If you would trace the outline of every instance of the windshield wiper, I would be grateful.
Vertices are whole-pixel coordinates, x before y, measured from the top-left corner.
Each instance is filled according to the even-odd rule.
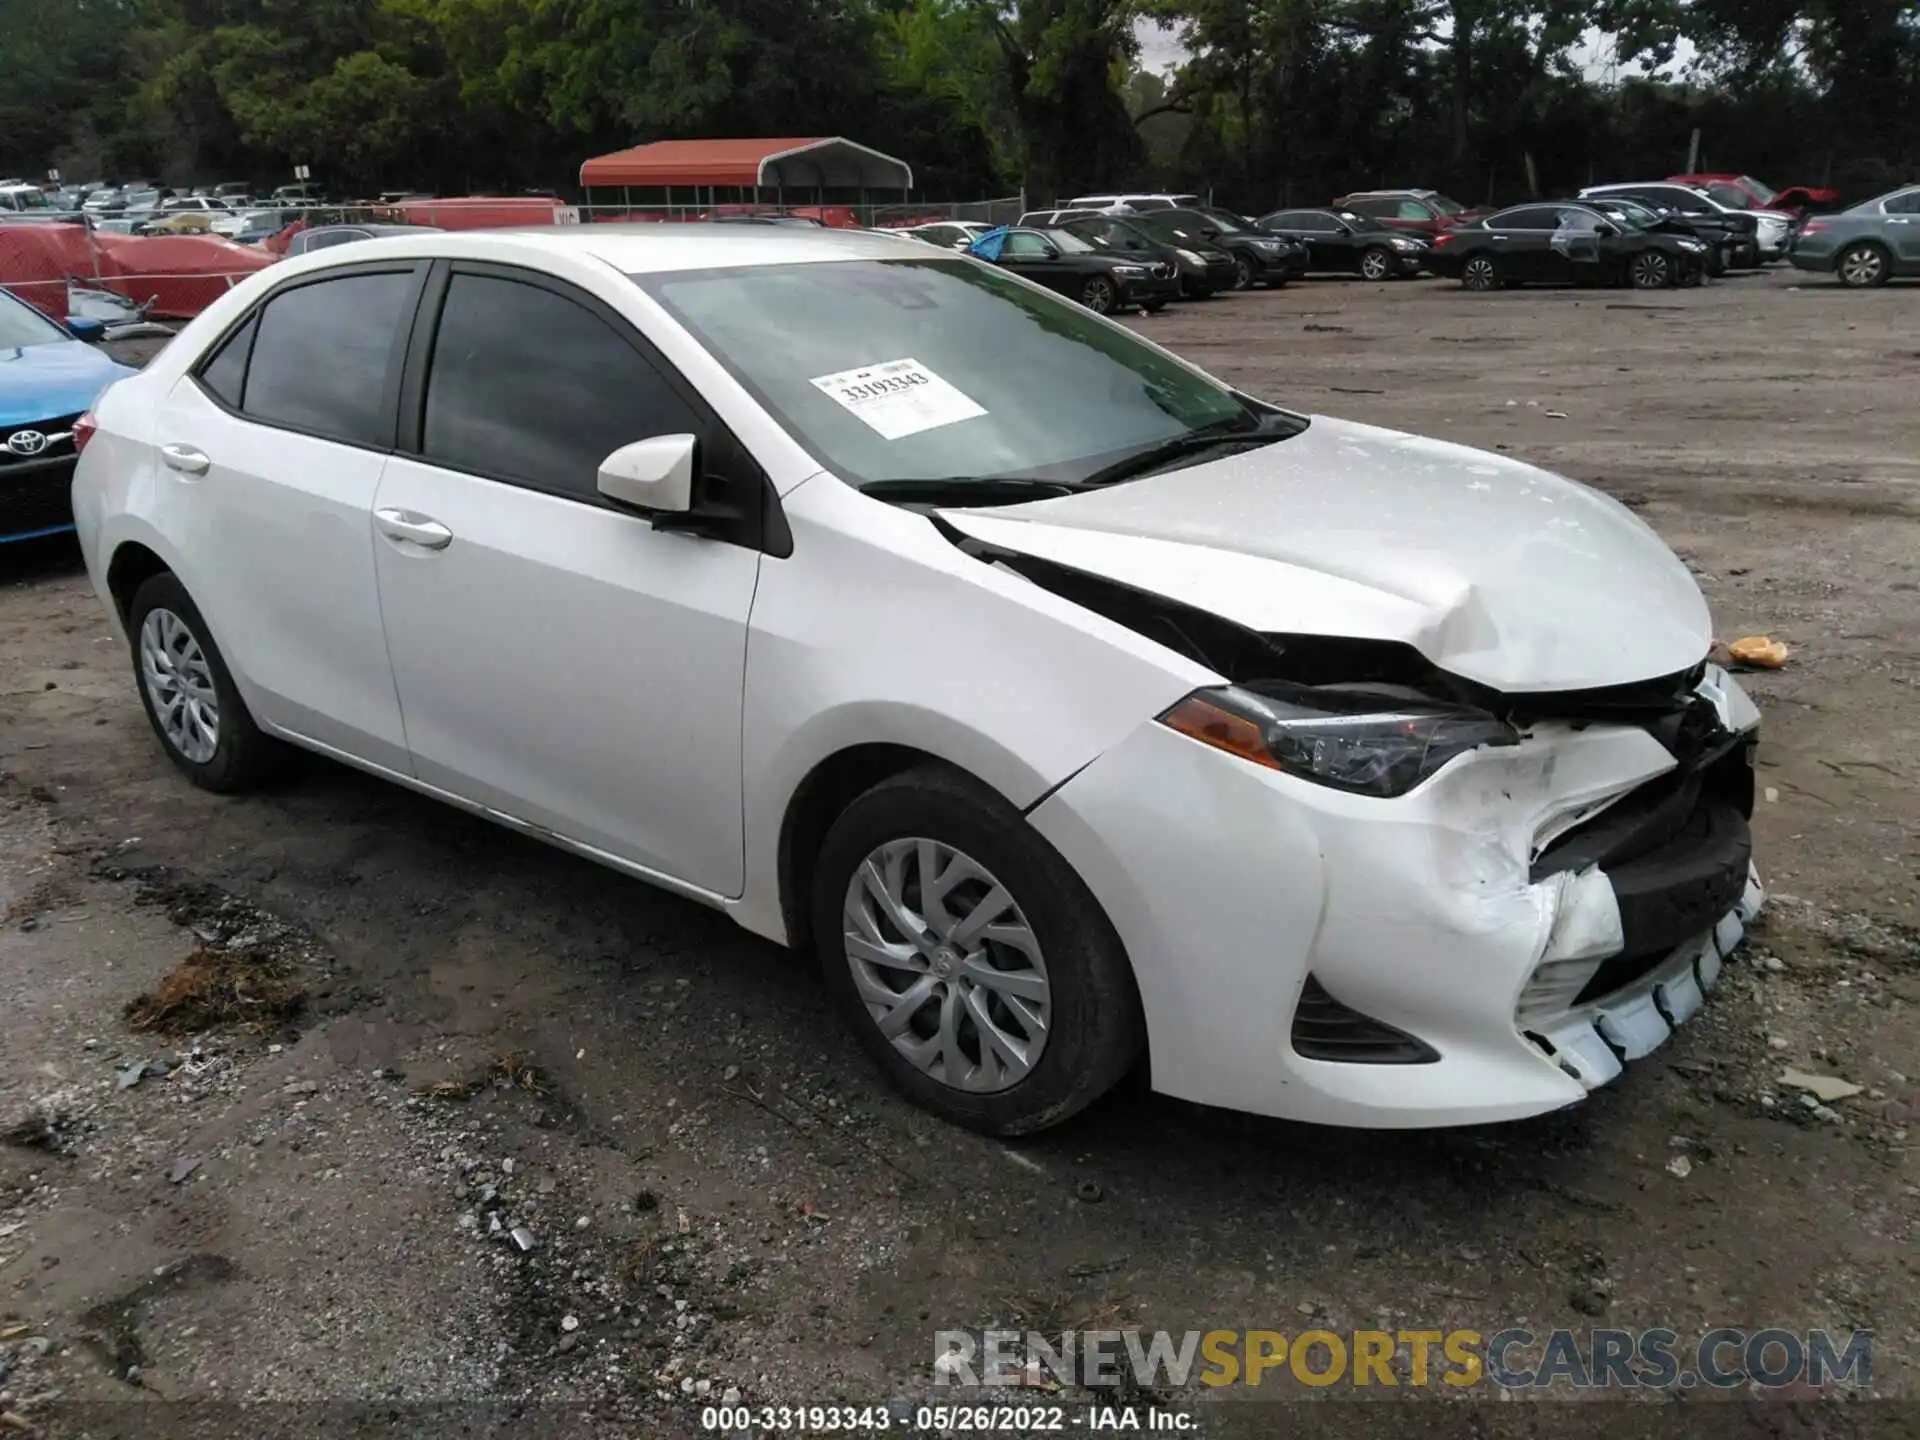
[[[860,492],[886,501],[991,505],[1058,497],[1074,493],[1083,487],[1075,483],[1020,475],[877,479],[860,484]]]
[[[1277,411],[1256,417],[1236,418],[1158,442],[1090,473],[1080,483],[1087,488],[1096,487],[1138,477],[1179,460],[1215,448],[1231,446],[1260,446],[1296,436],[1306,427],[1302,421]]]

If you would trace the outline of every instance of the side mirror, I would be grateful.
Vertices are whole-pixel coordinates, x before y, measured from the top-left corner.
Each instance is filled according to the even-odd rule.
[[[656,513],[683,514],[691,509],[697,468],[697,438],[690,434],[668,434],[630,443],[609,455],[599,466],[597,488],[602,496],[618,506]]]
[[[97,342],[103,338],[107,328],[105,322],[100,319],[80,316],[68,316],[65,322],[66,328],[75,339],[90,343]]]

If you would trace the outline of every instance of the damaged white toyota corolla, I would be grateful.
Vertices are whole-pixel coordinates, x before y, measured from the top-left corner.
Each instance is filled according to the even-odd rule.
[[[260,778],[289,742],[366,769],[727,911],[753,932],[817,951],[830,987],[879,1065],[917,1100],[966,1125],[1013,1134],[1065,1119],[1145,1059],[1155,1089],[1199,1102],[1334,1124],[1410,1127],[1519,1118],[1578,1101],[1696,1012],[1762,899],[1749,858],[1757,711],[1708,656],[1709,615],[1687,571],[1644,523],[1600,493],[1502,457],[1268,406],[1004,270],[886,238],[761,228],[595,228],[372,240],[278,266],[233,289],[83,422],[74,508],[92,579],[129,640],[139,693],[167,753],[199,784],[228,791]]]

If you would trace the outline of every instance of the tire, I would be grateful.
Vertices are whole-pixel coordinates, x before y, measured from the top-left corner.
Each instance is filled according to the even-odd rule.
[[[1118,297],[1114,282],[1108,277],[1096,275],[1088,278],[1083,284],[1080,297],[1081,303],[1094,312],[1103,315],[1110,314],[1116,307]]]
[[[1505,283],[1500,266],[1495,258],[1489,255],[1477,255],[1469,258],[1463,265],[1461,283],[1465,289],[1478,293],[1486,293],[1501,287]]]
[[[127,611],[131,656],[141,703],[165,753],[197,786],[219,793],[234,793],[253,788],[277,770],[287,757],[286,747],[259,730],[245,704],[200,612],[174,574],[163,572],[141,584]],[[214,702],[210,716],[204,698],[209,692]]]
[[[1254,264],[1245,254],[1234,256],[1236,269],[1235,288],[1241,290],[1249,290],[1256,286],[1258,277]]]
[[[1661,250],[1649,249],[1634,255],[1628,266],[1628,279],[1633,288],[1644,290],[1664,289],[1675,285],[1675,269],[1670,257]]]
[[[1373,282],[1382,282],[1392,278],[1394,266],[1392,253],[1384,247],[1374,246],[1364,251],[1359,260],[1359,272],[1363,278]]]
[[[1844,248],[1836,258],[1835,271],[1842,284],[1851,288],[1873,288],[1886,284],[1891,277],[1893,267],[1890,254],[1881,246],[1873,242],[1857,242]]]
[[[858,1038],[893,1084],[917,1103],[962,1126],[995,1135],[1027,1134],[1062,1122],[1099,1098],[1126,1074],[1143,1051],[1144,1029],[1131,972],[1114,929],[1077,875],[1018,812],[976,781],[930,766],[891,777],[856,799],[833,824],[820,850],[811,893],[813,930],[826,984]],[[976,952],[952,928],[996,895],[1004,898],[987,919],[1007,936],[1027,935],[1030,946],[984,940]],[[1031,1067],[1023,1070],[986,1038],[970,1003],[978,1000],[993,1028],[1025,1053]],[[930,857],[944,896],[928,907],[921,857]],[[856,957],[849,942],[892,958],[884,964]],[[983,972],[1008,977],[1003,988],[970,979]],[[897,1022],[898,1041],[881,1030],[885,1016]],[[926,918],[930,907],[947,917],[964,907],[958,921]],[[880,899],[889,890],[901,901],[897,910]],[[956,882],[952,865],[972,868]],[[894,1000],[917,990],[919,999]]]

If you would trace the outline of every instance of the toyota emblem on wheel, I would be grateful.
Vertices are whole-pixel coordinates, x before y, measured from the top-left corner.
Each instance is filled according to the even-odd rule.
[[[24,457],[31,457],[39,454],[48,447],[48,438],[43,432],[31,429],[22,429],[14,432],[7,439],[7,448],[16,455]]]

